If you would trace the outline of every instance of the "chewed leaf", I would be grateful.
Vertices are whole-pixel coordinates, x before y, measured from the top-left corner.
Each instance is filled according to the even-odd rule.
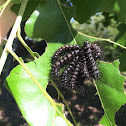
[[[126,95],[124,94],[123,85],[124,80],[125,80],[123,76],[121,75],[120,74],[118,69],[119,61],[117,60],[118,61],[114,61],[114,63],[112,63],[100,62],[99,67],[100,72],[101,70],[101,78],[97,81],[96,86],[98,94],[102,104],[102,106],[104,110],[104,115],[100,123],[106,126],[110,126],[115,125],[115,120],[114,122],[115,114],[120,108],[120,107],[126,103]]]
[[[119,64],[120,64],[119,60],[116,60],[111,63],[117,68],[119,68]]]

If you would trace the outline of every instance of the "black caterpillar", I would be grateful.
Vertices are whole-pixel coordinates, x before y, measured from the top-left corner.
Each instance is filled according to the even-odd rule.
[[[100,47],[94,42],[91,44],[87,41],[85,41],[82,47],[80,47],[77,45],[67,45],[63,46],[56,51],[51,59],[52,65],[51,73],[50,74],[52,79],[61,86],[66,88],[69,90],[75,90],[79,93],[83,93],[84,91],[84,82],[87,80],[91,80],[96,79],[99,77],[100,73],[97,67],[97,65],[96,60],[97,60],[101,59],[102,53],[102,51]]]

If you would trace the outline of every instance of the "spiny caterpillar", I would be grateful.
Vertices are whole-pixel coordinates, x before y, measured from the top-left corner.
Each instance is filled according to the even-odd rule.
[[[81,47],[77,45],[67,45],[63,46],[56,51],[51,59],[52,65],[51,73],[50,74],[53,80],[61,86],[64,87],[69,90],[75,90],[79,93],[83,93],[84,91],[84,82],[87,80],[91,80],[96,79],[98,78],[100,73],[97,67],[96,59],[97,60],[99,60],[100,59],[102,55],[102,51],[100,47],[94,42],[91,44],[87,41],[85,41],[82,47]]]

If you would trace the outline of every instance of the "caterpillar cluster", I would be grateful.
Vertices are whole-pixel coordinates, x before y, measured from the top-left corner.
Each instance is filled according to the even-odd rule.
[[[67,45],[63,46],[56,51],[53,56],[51,60],[52,64],[51,75],[52,79],[61,86],[66,88],[69,90],[75,90],[79,93],[83,93],[85,89],[84,88],[84,82],[87,80],[92,80],[98,78],[100,73],[97,67],[96,59],[97,60],[99,60],[100,59],[102,55],[102,51],[100,47],[94,42],[91,44],[87,41],[85,41],[82,47],[80,47],[77,45]]]

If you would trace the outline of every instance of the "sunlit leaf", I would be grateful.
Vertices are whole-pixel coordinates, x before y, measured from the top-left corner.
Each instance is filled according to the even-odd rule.
[[[104,62],[100,62],[99,67],[99,69],[101,73],[101,78],[97,81],[96,85],[98,94],[103,108],[104,110],[104,116],[101,121],[100,123],[106,126],[110,126],[115,125],[115,120],[114,122],[115,114],[120,108],[120,107],[126,103],[126,95],[124,93],[123,87],[123,83],[125,79],[122,75],[120,75],[118,68],[119,63],[118,59],[116,62],[115,60],[113,64]]]
[[[32,80],[30,77],[23,68],[19,65],[11,71],[10,75],[7,77],[6,84],[7,89],[8,89],[13,96],[20,109],[22,114],[26,120],[30,125],[43,126],[52,125],[54,122],[56,126],[57,125],[60,123],[64,125],[61,126],[66,126],[66,122],[62,119],[45,96],[44,96],[42,92],[39,88]],[[50,61],[51,56],[58,46],[61,46],[61,44],[55,46],[55,44],[54,44],[49,43],[45,53],[38,59],[34,61],[27,63],[26,65],[29,70],[34,76],[36,79],[41,85],[45,90],[48,84],[50,68],[51,68]],[[63,105],[62,104],[58,104],[54,102],[59,109],[62,114],[63,109]],[[61,120],[56,120],[59,119]]]

